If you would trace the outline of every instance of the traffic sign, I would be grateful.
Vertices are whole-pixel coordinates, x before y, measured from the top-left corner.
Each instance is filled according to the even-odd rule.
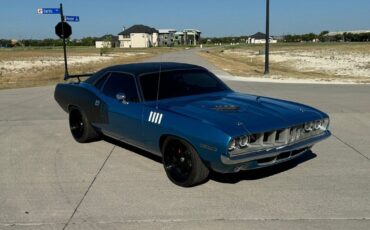
[[[80,21],[79,16],[65,16],[65,21],[74,22],[79,22]]]
[[[72,33],[72,27],[66,22],[59,22],[55,27],[55,31],[56,35],[57,35],[61,38],[69,38]],[[64,35],[63,33],[64,31]]]
[[[60,14],[60,8],[38,8],[37,11],[38,14]]]

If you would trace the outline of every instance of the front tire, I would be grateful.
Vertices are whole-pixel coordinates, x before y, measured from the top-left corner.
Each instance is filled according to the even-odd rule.
[[[72,135],[77,142],[82,143],[86,143],[98,139],[99,135],[89,122],[84,112],[80,110],[80,109],[76,107],[72,107],[69,113],[69,122],[70,128]]]
[[[168,137],[164,142],[162,147],[163,161],[164,168],[168,177],[171,181],[177,185],[184,187],[191,187],[205,182],[208,177],[209,173],[209,169],[203,163],[195,149],[190,144],[183,140],[173,137]]]

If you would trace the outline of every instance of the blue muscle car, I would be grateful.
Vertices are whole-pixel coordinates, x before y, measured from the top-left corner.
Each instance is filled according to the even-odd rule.
[[[164,168],[170,180],[178,185],[187,187],[196,185],[206,180],[210,170],[222,173],[230,173],[270,166],[293,159],[308,151],[314,144],[330,136],[328,115],[314,108],[293,102],[235,92],[208,70],[200,66],[177,63],[142,63],[108,67],[94,74],[84,82],[59,84],[55,88],[55,99],[68,114],[71,132],[75,140],[82,143],[98,139],[102,134],[143,149],[162,157]]]

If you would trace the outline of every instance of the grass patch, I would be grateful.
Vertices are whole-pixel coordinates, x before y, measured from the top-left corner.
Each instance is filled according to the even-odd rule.
[[[58,83],[63,81],[64,73],[63,51],[62,47],[35,47],[30,48],[0,49],[0,89],[38,86]],[[94,72],[108,66],[122,64],[138,62],[162,53],[171,52],[178,50],[177,48],[158,48],[136,49],[126,49],[113,48],[105,51],[101,60],[89,62],[88,61],[77,64],[69,63],[69,74],[89,73]],[[77,59],[94,58],[100,57],[100,50],[93,47],[72,47],[68,49],[69,62],[72,58]]]
[[[276,78],[287,78],[310,79],[324,81],[342,80],[343,81],[353,81],[361,83],[370,83],[370,43],[296,43],[292,44],[286,43],[271,44],[270,69],[272,76]],[[234,75],[239,76],[263,76],[264,68],[264,45],[239,45],[237,46],[227,46],[214,48],[199,52],[199,54],[221,69]]]

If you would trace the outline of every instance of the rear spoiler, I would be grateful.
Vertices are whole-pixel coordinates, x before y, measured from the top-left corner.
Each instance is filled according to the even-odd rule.
[[[81,82],[80,77],[89,77],[93,75],[95,73],[90,73],[86,74],[72,75],[67,74],[64,76],[64,80],[67,80],[73,78],[77,78],[79,82]]]

